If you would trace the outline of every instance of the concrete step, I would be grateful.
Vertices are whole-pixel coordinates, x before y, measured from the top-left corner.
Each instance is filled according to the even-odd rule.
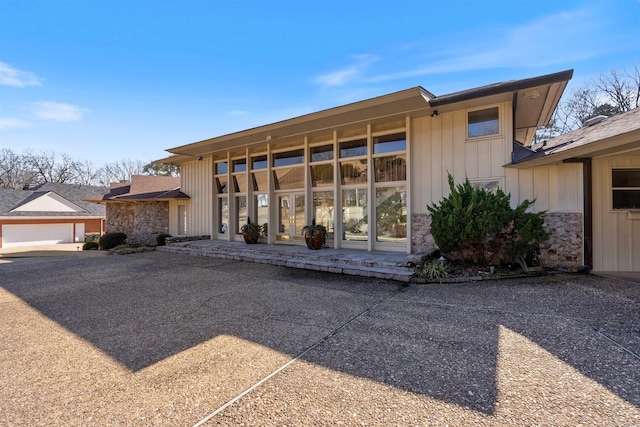
[[[204,256],[216,258],[267,264],[334,273],[378,278],[405,282],[409,282],[414,274],[413,269],[393,262],[384,262],[366,261],[334,256],[314,256],[313,252],[307,255],[304,251],[298,251],[294,254],[287,252],[280,252],[272,250],[258,250],[241,246],[231,248],[227,246],[212,246],[190,245],[189,242],[158,247],[158,251],[188,254],[194,256]]]

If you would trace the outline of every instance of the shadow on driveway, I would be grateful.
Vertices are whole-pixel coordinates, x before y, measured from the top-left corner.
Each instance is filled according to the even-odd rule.
[[[184,256],[157,252],[125,256],[31,261],[0,267],[0,285],[51,319],[104,352],[135,373],[221,335],[233,336],[265,346],[294,358],[307,350],[303,359],[314,364],[462,406],[487,414],[495,413],[497,398],[496,374],[501,326],[529,339],[633,405],[640,408],[640,291],[632,285],[589,276],[561,276],[457,285],[405,286],[391,282],[270,266]]]

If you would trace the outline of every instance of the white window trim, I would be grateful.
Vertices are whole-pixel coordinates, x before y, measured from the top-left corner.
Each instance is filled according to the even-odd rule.
[[[486,105],[478,108],[474,108],[465,110],[465,142],[473,142],[491,139],[499,138],[503,136],[503,121],[504,123],[503,114],[503,110],[500,104],[493,104],[491,105]],[[470,111],[471,112],[486,110],[498,107],[498,133],[494,134],[480,136],[474,137],[469,137],[468,133],[469,131],[469,122],[468,120]]]

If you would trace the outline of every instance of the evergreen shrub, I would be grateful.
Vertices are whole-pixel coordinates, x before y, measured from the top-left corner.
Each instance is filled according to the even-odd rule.
[[[527,272],[527,261],[531,262],[539,250],[539,245],[549,239],[549,234],[543,227],[543,212],[532,213],[527,211],[535,201],[525,200],[513,210],[510,205],[510,196],[499,190],[494,193],[475,187],[467,179],[462,183],[455,186],[453,176],[448,175],[450,194],[438,204],[429,205],[428,209],[432,216],[431,233],[440,250],[450,258],[468,261],[483,266],[499,261],[505,263],[517,263]]]
[[[126,233],[118,232],[112,232],[110,233],[106,233],[101,237],[99,241],[99,245],[100,249],[105,250],[109,250],[121,245],[125,244],[127,237]]]
[[[83,244],[83,250],[98,250],[99,248],[99,244],[97,241],[93,240],[92,241],[88,241]]]

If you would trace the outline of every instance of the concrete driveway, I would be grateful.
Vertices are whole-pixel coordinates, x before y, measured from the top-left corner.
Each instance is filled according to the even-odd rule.
[[[237,425],[640,425],[640,286],[631,283],[594,276],[553,275],[544,278],[462,284],[409,286],[378,280],[157,252],[120,256],[35,258],[13,258],[0,265],[0,425],[150,425],[154,426]]]

